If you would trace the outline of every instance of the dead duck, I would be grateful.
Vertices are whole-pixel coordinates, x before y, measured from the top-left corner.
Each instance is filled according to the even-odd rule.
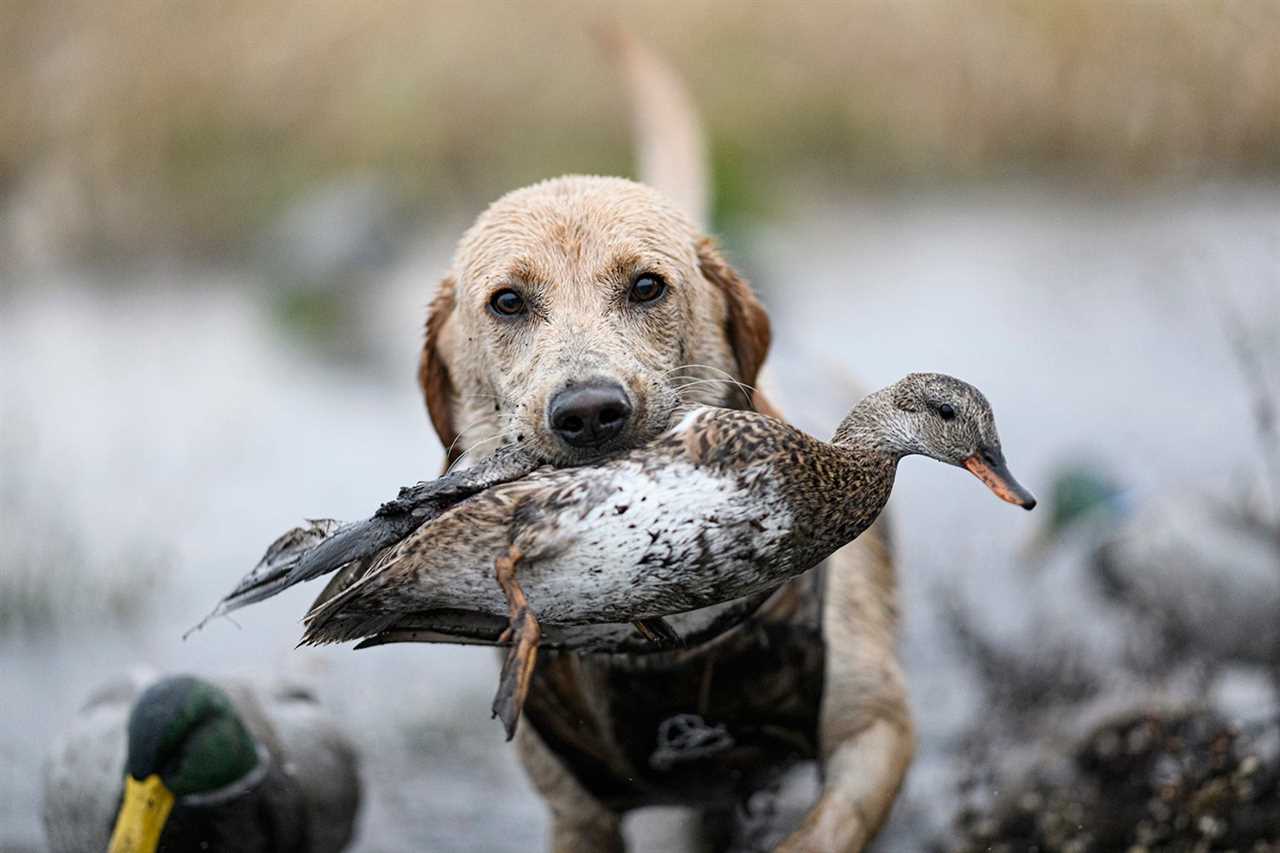
[[[368,522],[343,526],[323,521],[287,534],[275,543],[258,566],[215,611],[216,615],[273,594],[299,581],[346,566],[321,594],[305,618],[304,645],[359,640],[376,643],[432,612],[475,612],[508,618],[503,642],[511,644],[494,707],[511,737],[529,683],[542,626],[634,622],[641,633],[659,644],[676,641],[662,617],[761,593],[805,571],[863,532],[877,517],[890,496],[899,460],[917,453],[968,469],[1004,500],[1031,510],[1036,500],[1008,473],[990,405],[975,387],[947,375],[919,372],[862,399],[839,426],[831,442],[822,442],[774,418],[759,413],[704,407],[692,410],[671,430],[648,446],[589,466],[567,469],[536,468],[513,451],[460,476],[405,490]]]
[[[236,682],[218,683],[184,675],[163,677],[137,676],[123,678],[98,690],[49,753],[44,777],[44,824],[52,853],[187,851],[292,851],[296,853],[338,853],[351,838],[360,795],[354,749],[305,691],[289,687],[267,690]]]

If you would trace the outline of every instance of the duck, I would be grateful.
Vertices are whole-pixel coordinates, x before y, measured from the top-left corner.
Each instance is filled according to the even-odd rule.
[[[95,691],[63,735],[52,745],[45,763],[43,821],[51,853],[151,853],[188,850],[299,853],[339,853],[351,841],[360,799],[356,749],[305,689],[287,685],[264,687],[237,681],[219,681],[186,674],[158,675],[140,671],[112,680]]]
[[[1068,548],[1081,555],[1090,580],[1107,599],[1158,630],[1168,650],[1196,658],[1271,667],[1280,656],[1280,563],[1280,517],[1270,510],[1261,491],[1231,503],[1215,500],[1196,490],[1141,491],[1130,487],[1104,465],[1083,459],[1060,464],[1051,475],[1044,524],[1031,542],[1029,553],[1045,560]]]
[[[976,387],[943,373],[915,373],[858,401],[827,443],[763,413],[703,406],[691,409],[670,430],[648,445],[589,465],[561,469],[542,466],[512,450],[452,478],[408,488],[365,523],[342,525],[327,519],[289,532],[272,544],[263,560],[210,615],[218,615],[277,593],[295,583],[340,569],[308,611],[301,645],[358,641],[370,645],[420,627],[424,614],[474,613],[507,621],[498,642],[509,647],[492,709],[511,739],[527,692],[543,627],[630,622],[645,639],[667,647],[681,640],[664,617],[768,592],[814,566],[869,528],[889,500],[900,459],[917,453],[970,471],[1001,499],[1030,510],[1036,500],[1008,471],[990,403]]]

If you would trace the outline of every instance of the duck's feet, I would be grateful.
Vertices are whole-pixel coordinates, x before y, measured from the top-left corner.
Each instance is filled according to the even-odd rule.
[[[507,599],[509,607],[509,625],[498,640],[502,643],[510,643],[500,677],[499,685],[491,710],[503,723],[508,741],[512,739],[529,689],[538,651],[541,629],[515,576],[517,565],[522,555],[517,547],[512,546],[508,553],[496,560],[496,577]]]
[[[684,646],[683,640],[675,629],[663,617],[654,617],[649,619],[639,620],[632,623],[634,628],[646,639],[663,649],[676,649]]]

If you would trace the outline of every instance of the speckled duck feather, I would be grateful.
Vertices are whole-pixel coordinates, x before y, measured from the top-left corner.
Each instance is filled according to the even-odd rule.
[[[409,615],[452,606],[505,616],[507,605],[492,577],[492,560],[514,544],[523,552],[520,580],[543,624],[558,625],[628,621],[687,611],[769,589],[820,561],[872,522],[892,486],[895,459],[889,453],[857,454],[819,441],[775,419],[753,412],[700,408],[654,444],[599,465],[568,470],[545,470],[486,490],[461,501],[384,552],[352,583],[323,592],[307,617],[303,643],[345,642],[393,631]],[[850,514],[843,501],[832,502],[828,496],[853,492],[866,497],[866,511]]]

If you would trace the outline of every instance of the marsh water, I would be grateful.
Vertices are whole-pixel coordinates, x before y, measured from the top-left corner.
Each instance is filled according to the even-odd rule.
[[[0,573],[0,850],[42,850],[38,787],[43,751],[97,682],[135,666],[294,680],[312,686],[360,744],[366,786],[357,851],[526,851],[541,843],[547,820],[488,710],[498,665],[490,650],[419,646],[296,650],[300,613],[316,590],[299,589],[180,639],[281,531],[308,516],[361,517],[403,483],[434,475],[441,457],[412,380],[424,309],[458,229],[437,225],[360,286],[358,318],[318,335],[284,323],[264,275],[174,266],[140,272],[39,272],[0,288]],[[1101,460],[1137,490],[1219,494],[1260,485],[1249,393],[1231,346],[1232,322],[1280,354],[1280,188],[1212,185],[1127,196],[1040,185],[946,192],[880,194],[821,207],[802,206],[736,241],[774,320],[775,348],[767,381],[798,424],[825,435],[857,397],[853,383],[876,388],[914,370],[944,370],[979,385],[994,405],[1010,465],[1034,491],[1063,460]],[[988,632],[1013,645],[1046,630],[1095,646],[1101,633],[1068,570],[1030,566],[1020,555],[1042,519],[999,503],[963,472],[913,458],[903,463],[891,505],[903,604],[902,650],[919,729],[919,759],[879,850],[901,849],[948,821],[951,750],[985,718],[974,675],[937,617],[943,603],[959,601]],[[637,816],[629,828],[640,850],[678,850],[683,816],[665,810]]]

